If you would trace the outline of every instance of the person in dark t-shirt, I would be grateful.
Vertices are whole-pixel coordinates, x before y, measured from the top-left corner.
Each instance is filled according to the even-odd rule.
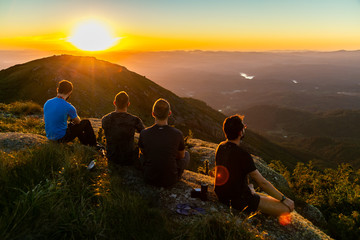
[[[147,128],[140,133],[139,142],[139,146],[143,155],[144,161],[143,166],[145,179],[147,183],[157,186],[167,187],[172,185],[178,181],[190,160],[190,155],[185,149],[184,139],[181,131],[168,125],[168,118],[171,114],[170,105],[165,99],[158,99],[153,106],[152,114],[155,119],[155,123],[152,127]]]
[[[253,212],[259,210],[264,213],[277,216],[294,210],[294,203],[291,199],[287,198],[280,192],[268,181],[264,178],[256,168],[253,160],[250,154],[243,149],[240,145],[241,140],[244,136],[245,132],[245,126],[242,121],[242,117],[238,115],[234,115],[225,119],[223,126],[223,130],[227,140],[219,144],[217,149],[215,158],[216,162],[215,175],[215,192],[219,200],[224,203],[237,209],[247,212]],[[269,196],[260,195],[256,193],[252,185],[248,181],[248,176],[250,176]]]
[[[132,165],[138,156],[139,152],[138,148],[134,148],[134,137],[135,131],[140,133],[144,128],[143,122],[136,116],[129,114],[126,109],[130,106],[129,97],[127,93],[122,91],[115,96],[114,103],[115,107],[115,111],[110,113],[106,115],[102,118],[102,127],[104,130],[106,141],[106,155],[109,162],[122,165]]]

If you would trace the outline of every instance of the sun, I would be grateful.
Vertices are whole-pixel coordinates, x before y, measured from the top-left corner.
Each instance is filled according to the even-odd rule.
[[[100,51],[108,49],[118,43],[119,38],[113,37],[108,27],[100,22],[95,20],[89,20],[78,24],[74,29],[72,35],[68,37],[68,41],[72,44],[79,49],[86,51]]]

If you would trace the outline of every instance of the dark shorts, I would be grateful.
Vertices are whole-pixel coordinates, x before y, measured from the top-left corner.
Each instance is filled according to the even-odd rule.
[[[260,200],[260,196],[259,195],[255,193],[256,194],[246,194],[242,196],[230,199],[219,199],[220,201],[221,202],[229,206],[230,206],[231,204],[232,208],[249,213],[257,211],[259,204]]]

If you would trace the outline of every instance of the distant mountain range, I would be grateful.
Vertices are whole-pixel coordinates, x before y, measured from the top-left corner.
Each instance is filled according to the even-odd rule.
[[[360,51],[342,51],[326,52],[304,51],[292,52],[288,51],[278,52],[226,52],[196,51],[174,51],[172,52],[153,52],[118,54],[107,53],[101,58],[121,63],[145,75],[162,86],[180,96],[193,97],[204,101],[216,110],[220,110],[226,114],[233,112],[240,112],[244,109],[258,105],[270,104],[290,108],[312,111],[325,111],[337,109],[360,109]]]
[[[323,167],[333,167],[340,163],[350,163],[356,168],[360,168],[360,110],[335,110],[315,113],[269,105],[263,105],[250,108],[243,111],[246,117],[245,119],[249,127],[253,130],[271,140],[287,148],[313,154],[313,160]]]

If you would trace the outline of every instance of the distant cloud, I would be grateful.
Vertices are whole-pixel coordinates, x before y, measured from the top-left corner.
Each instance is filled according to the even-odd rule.
[[[360,94],[355,92],[337,92],[338,95],[353,96],[360,96]]]
[[[248,92],[247,91],[247,89],[242,89],[244,90],[240,90],[226,91],[222,91],[221,94],[226,95],[232,94],[231,95],[233,94],[240,93]]]
[[[250,80],[254,78],[256,76],[250,76],[245,73],[240,73],[240,75],[246,79],[250,79]]]

